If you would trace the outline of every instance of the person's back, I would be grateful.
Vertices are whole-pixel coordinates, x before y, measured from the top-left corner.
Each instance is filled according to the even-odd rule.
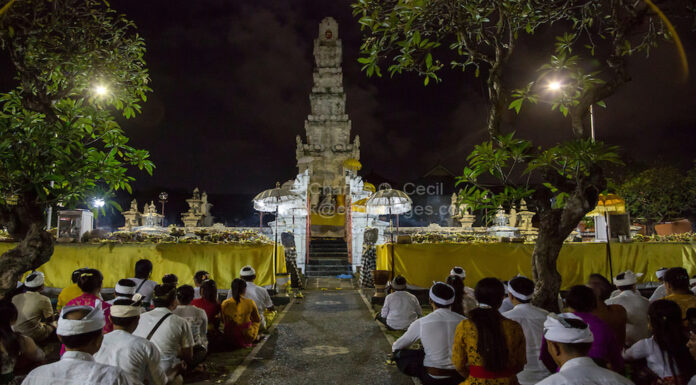
[[[678,267],[668,269],[665,273],[664,279],[667,295],[664,299],[672,301],[678,304],[682,311],[682,319],[686,320],[687,311],[692,308],[696,308],[696,296],[690,291],[689,284],[689,277],[685,268]]]
[[[224,301],[221,306],[221,313],[224,324],[224,333],[227,341],[234,346],[241,347],[250,347],[257,339],[259,330],[261,323],[261,319],[254,301],[244,297],[246,290],[247,282],[241,279],[234,279],[231,285],[232,297]]]
[[[155,286],[157,286],[156,282],[149,279],[152,273],[153,267],[152,262],[146,259],[141,259],[135,263],[135,277],[129,279],[136,283],[135,293],[138,293],[142,295],[144,304],[148,305],[152,302],[152,298]]]
[[[37,342],[41,342],[50,336],[56,328],[52,325],[53,313],[53,309],[49,298],[39,293],[44,287],[44,277],[43,273],[37,272],[32,272],[25,280],[24,284],[26,291],[13,297],[12,302],[15,306],[18,312],[17,320],[13,328],[14,330],[31,338]]]
[[[418,299],[412,294],[406,291],[407,285],[406,280],[403,276],[398,276],[393,279],[392,286],[394,292],[386,296],[381,312],[381,317],[389,328],[396,330],[406,330],[410,325],[414,321],[423,313]]]
[[[164,376],[158,378],[151,375],[145,362],[152,361],[159,363],[160,359],[160,354],[158,348],[151,342],[144,338],[119,330],[115,330],[104,336],[101,349],[93,356],[96,362],[120,368],[132,378],[141,381],[147,379],[150,384],[155,385],[166,383]]]
[[[647,319],[648,317],[648,308],[650,304],[649,300],[641,295],[637,292],[632,290],[625,290],[618,295],[605,301],[609,305],[620,305],[625,309],[627,314],[626,333],[626,346],[630,346],[639,340],[646,338],[650,335]]]
[[[187,320],[191,327],[195,345],[207,351],[208,345],[207,335],[208,321],[206,313],[204,310],[195,306],[191,305],[194,295],[194,289],[189,285],[182,285],[177,290],[177,296],[179,304],[173,313]]]

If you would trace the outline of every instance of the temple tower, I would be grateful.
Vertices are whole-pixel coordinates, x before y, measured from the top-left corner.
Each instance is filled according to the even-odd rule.
[[[314,41],[314,50],[315,66],[313,74],[313,87],[310,95],[311,111],[305,122],[306,142],[298,135],[296,141],[296,157],[299,174],[309,169],[310,181],[310,204],[313,211],[329,214],[331,209],[340,206],[346,194],[346,184],[344,162],[350,159],[359,159],[360,154],[358,137],[351,141],[351,122],[345,110],[346,95],[343,88],[342,57],[342,44],[338,34],[338,23],[331,17],[326,17],[319,25],[318,37]]]

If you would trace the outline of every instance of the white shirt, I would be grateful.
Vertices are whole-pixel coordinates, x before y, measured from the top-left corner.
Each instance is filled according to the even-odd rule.
[[[267,290],[264,288],[256,285],[252,282],[247,282],[246,292],[244,296],[254,301],[257,307],[261,320],[261,324],[262,328],[266,328],[264,316],[265,309],[273,307],[273,303]],[[231,288],[228,292],[227,299],[232,298],[232,293]]]
[[[623,353],[623,357],[629,360],[646,359],[648,368],[661,378],[671,377],[675,375],[670,368],[668,361],[666,359],[665,355],[654,340],[654,337],[650,337],[637,342]],[[679,373],[678,369],[675,364],[676,375],[680,374]]]
[[[186,349],[194,346],[194,341],[192,332],[189,323],[183,318],[173,314],[166,319],[159,327],[150,340],[160,351],[161,358],[160,367],[166,372],[180,361],[177,356],[180,349]],[[141,315],[138,326],[133,334],[140,337],[146,338],[147,336],[162,317],[171,312],[168,308],[159,307]]]
[[[509,297],[505,297],[501,304],[501,305],[498,310],[501,314],[509,311],[513,309],[514,308],[514,304],[512,302]]]
[[[551,374],[539,359],[544,331],[543,325],[549,312],[530,304],[518,304],[511,310],[502,314],[505,318],[518,322],[522,327],[526,343],[526,352],[527,362],[524,367],[523,371],[517,374],[517,378],[521,385],[535,384]]]
[[[160,362],[160,354],[156,346],[151,342],[141,337],[135,336],[123,330],[114,330],[104,336],[101,348],[94,356],[95,361],[102,364],[114,366],[120,368],[132,379],[134,383],[142,383],[147,380],[150,385],[162,385],[166,384],[167,380],[166,376],[159,366]]]
[[[128,278],[136,283],[136,289],[139,287],[139,290],[136,290],[136,292],[142,294],[144,298],[143,299],[144,302],[151,303],[154,290],[155,286],[158,286],[157,282],[151,280],[147,280],[141,285],[144,279],[138,278]]]
[[[396,291],[386,296],[381,312],[381,316],[385,318],[389,327],[398,330],[406,330],[412,322],[422,315],[422,310],[418,299],[412,294],[405,291]]]
[[[200,289],[200,287],[199,286],[195,286],[194,289],[194,299],[201,298]]]
[[[602,368],[595,363],[590,357],[580,357],[569,360],[560,368],[559,372],[548,377],[544,380],[538,383],[538,385],[633,385],[633,382],[622,376],[610,370]]]
[[[664,284],[661,284],[661,285],[657,287],[649,299],[650,303],[661,299],[665,297],[667,294]]]
[[[626,333],[626,338],[625,345],[630,346],[642,339],[649,337],[651,333],[649,329],[648,310],[650,303],[648,299],[643,297],[640,293],[630,290],[623,291],[618,295],[605,301],[606,305],[621,305],[625,309],[627,314]]]
[[[49,364],[41,366],[31,371],[21,384],[24,385],[128,385],[133,384],[129,380],[125,372],[119,368],[95,362],[90,354],[84,352],[72,351],[66,351],[59,361]]]
[[[206,312],[202,309],[191,305],[179,305],[174,311],[175,314],[185,319],[189,322],[194,339],[195,345],[200,345],[207,349],[208,345],[207,334],[207,330],[208,320]]]
[[[440,308],[422,318],[415,320],[409,327],[405,334],[392,344],[392,351],[395,351],[408,348],[411,344],[420,339],[422,345],[425,353],[424,366],[443,369],[455,369],[451,357],[456,327],[465,317],[446,309]]]

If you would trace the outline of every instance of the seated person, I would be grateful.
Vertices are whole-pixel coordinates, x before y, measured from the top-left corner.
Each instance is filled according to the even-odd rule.
[[[678,303],[682,311],[682,318],[686,321],[687,311],[691,308],[696,308],[696,295],[690,291],[689,284],[689,277],[687,271],[682,267],[677,267],[666,270],[664,277],[664,283],[667,295],[663,298]]]
[[[246,281],[246,292],[245,297],[253,300],[257,307],[258,312],[261,319],[261,328],[265,330],[266,326],[264,315],[266,310],[273,311],[274,307],[273,303],[268,292],[265,288],[255,285],[254,281],[256,278],[256,272],[251,266],[247,265],[240,270],[240,276],[242,280]],[[232,290],[230,290],[227,295],[227,299],[232,298]]]
[[[148,309],[152,301],[152,296],[154,288],[157,284],[156,282],[149,279],[152,274],[153,266],[151,261],[147,259],[141,259],[135,263],[135,277],[129,279],[136,283],[136,288],[135,292],[143,295],[143,306]]]
[[[190,325],[186,320],[172,313],[177,308],[176,288],[172,285],[157,285],[153,293],[153,300],[154,310],[141,314],[138,326],[132,334],[150,340],[159,350],[161,359],[160,366],[169,378],[174,378],[186,369],[186,364],[192,363],[194,341]]]
[[[210,275],[207,271],[201,270],[195,273],[193,278],[194,282],[194,299],[197,299],[201,297],[200,290],[200,288],[203,282],[210,279]]]
[[[129,279],[121,279],[116,283],[114,290],[114,295],[115,295],[114,299],[106,302],[112,304],[119,299],[131,299],[135,293],[136,286],[135,282]]]
[[[49,298],[40,293],[44,288],[44,274],[40,272],[33,272],[26,277],[24,284],[26,291],[13,297],[12,301],[18,312],[18,317],[15,325],[14,330],[31,338],[37,343],[42,342],[51,337],[55,330],[54,314],[52,305]]]
[[[160,367],[160,353],[156,346],[151,342],[144,338],[132,335],[138,324],[142,308],[139,303],[136,303],[129,299],[118,299],[112,304],[110,316],[114,329],[111,333],[105,335],[100,349],[94,356],[94,360],[99,363],[120,368],[129,376],[133,383],[146,383],[150,385],[163,385],[167,383],[167,379]]]
[[[541,381],[536,385],[628,385],[633,383],[624,377],[610,370],[600,367],[587,355],[593,344],[593,335],[588,325],[579,317],[570,313],[565,313],[560,315],[550,314],[544,324],[545,338],[547,349],[556,365],[560,368],[558,372]]]
[[[57,301],[56,310],[58,312],[71,300],[81,295],[82,291],[77,284],[78,279],[84,268],[80,268],[72,272],[71,279],[73,283],[67,287],[63,288],[59,294]]]
[[[201,284],[200,291],[201,297],[191,301],[191,305],[199,308],[205,311],[208,321],[208,333],[211,334],[216,335],[219,327],[220,319],[221,306],[218,300],[218,290],[215,281],[208,279]]]
[[[391,288],[395,291],[386,296],[380,315],[376,319],[383,323],[391,330],[407,330],[410,324],[420,316],[422,316],[422,310],[418,299],[412,294],[406,291],[407,285],[406,279],[402,276],[396,276],[392,282]]]
[[[105,322],[104,333],[108,333],[114,330],[110,320],[109,315],[111,305],[101,299],[101,291],[103,284],[103,276],[99,270],[93,269],[83,269],[78,280],[78,285],[83,292],[81,295],[69,301],[66,306],[86,306],[95,307],[97,302],[101,303],[100,309],[103,309]]]
[[[164,284],[170,284],[176,286],[174,287],[178,286],[178,277],[174,274],[168,274],[164,276],[163,275],[162,282]]]
[[[257,339],[261,321],[256,305],[253,300],[245,297],[247,282],[241,279],[235,279],[231,285],[232,297],[223,302],[221,308],[222,319],[224,323],[224,330],[225,340],[235,347],[242,348],[250,347]]]
[[[423,384],[458,384],[465,380],[457,372],[452,362],[452,350],[455,332],[458,324],[467,318],[450,310],[455,298],[455,290],[450,286],[441,282],[436,282],[431,288],[429,294],[429,302],[434,311],[422,318],[415,320],[409,327],[405,334],[392,344],[392,350],[399,370],[410,376],[419,378]],[[423,351],[408,350],[407,348],[418,340],[422,342]]]
[[[0,302],[0,370],[0,384],[7,384],[16,383],[17,380],[15,370],[17,364],[19,360],[24,360],[26,364],[34,364],[42,361],[46,358],[42,349],[38,347],[32,339],[17,332],[12,329],[13,324],[17,321],[18,313],[16,307],[8,300],[2,299]]]
[[[202,362],[207,354],[208,345],[207,334],[208,321],[206,313],[203,309],[190,305],[193,299],[194,293],[193,287],[189,285],[182,285],[177,290],[177,297],[179,304],[173,313],[187,320],[190,324],[194,340],[193,355],[193,362],[192,366],[196,366],[197,364]]]
[[[641,339],[648,338],[651,334],[648,324],[648,309],[650,305],[649,300],[641,295],[636,288],[637,278],[643,274],[636,274],[629,270],[618,275],[613,279],[620,293],[613,297],[604,301],[608,305],[617,305],[623,307],[626,313],[625,346],[631,346]]]
[[[126,373],[119,368],[95,362],[92,355],[99,351],[103,338],[102,331],[105,325],[104,313],[101,307],[101,300],[94,307],[84,306],[65,306],[58,321],[57,330],[58,339],[66,346],[66,351],[58,362],[41,366],[31,371],[22,383],[24,385],[75,384],[106,385],[127,385],[131,383]]]

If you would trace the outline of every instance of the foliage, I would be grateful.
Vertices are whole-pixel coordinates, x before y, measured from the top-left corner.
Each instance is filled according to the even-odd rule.
[[[169,234],[148,234],[140,232],[119,231],[113,233],[106,238],[101,240],[91,239],[90,242],[95,243],[183,243],[206,244],[229,244],[254,245],[273,244],[273,241],[266,236],[254,230],[210,231],[197,231],[195,236],[184,236],[184,232],[173,227]]]
[[[696,233],[690,232],[689,233],[673,234],[661,236],[656,234],[649,236],[638,234],[631,239],[636,242],[666,243],[692,243],[696,242]]]
[[[143,39],[135,33],[135,24],[110,9],[107,3],[95,0],[79,0],[51,1],[27,0],[14,3],[0,19],[0,47],[10,59],[16,71],[17,88],[0,95],[0,206],[8,206],[8,199],[33,199],[38,206],[60,204],[68,206],[92,197],[94,191],[105,186],[106,190],[131,189],[132,177],[127,172],[132,165],[151,174],[153,167],[147,151],[130,146],[126,135],[115,119],[115,112],[128,119],[140,112],[140,104],[146,100],[149,79],[144,59],[145,47]]]

